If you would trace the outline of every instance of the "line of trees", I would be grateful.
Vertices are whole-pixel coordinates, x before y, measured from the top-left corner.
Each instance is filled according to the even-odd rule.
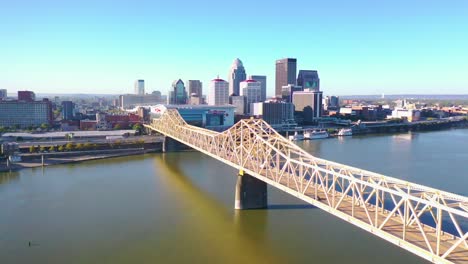
[[[84,143],[74,143],[70,142],[64,145],[52,146],[29,146],[29,153],[52,152],[75,151],[90,150],[95,150],[101,147],[119,148],[123,145],[136,145],[139,147],[144,147],[145,142],[144,139],[140,139],[129,142],[129,141],[123,142],[119,140],[114,141],[104,145],[92,144],[88,142]]]
[[[97,149],[98,145],[97,144],[85,143],[79,143],[75,144],[70,142],[64,145],[52,146],[47,147],[43,146],[31,146],[29,147],[29,151],[30,153],[43,152],[47,152],[45,151],[52,152],[61,152],[65,151],[82,150],[90,150]]]

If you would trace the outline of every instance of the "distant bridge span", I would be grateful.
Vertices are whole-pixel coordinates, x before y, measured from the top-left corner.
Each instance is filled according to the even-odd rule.
[[[220,133],[186,124],[176,109],[166,109],[161,111],[158,118],[154,118],[150,124],[145,124],[146,128],[161,133],[239,170],[242,178],[253,177],[288,193],[336,216],[421,257],[435,263],[468,263],[468,198],[428,187],[322,159],[313,156],[278,134],[271,126],[261,119],[248,119],[242,120],[226,131]]]

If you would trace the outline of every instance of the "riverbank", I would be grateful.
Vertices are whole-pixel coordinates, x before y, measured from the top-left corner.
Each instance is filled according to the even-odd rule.
[[[127,149],[98,150],[86,151],[63,152],[47,153],[37,153],[23,154],[21,157],[23,161],[16,163],[7,165],[5,162],[0,163],[0,172],[14,171],[22,169],[39,167],[70,163],[75,163],[92,160],[104,159],[124,156],[139,155],[154,152],[161,151],[160,149],[131,148]]]
[[[364,123],[360,125],[356,126],[352,128],[354,134],[358,134],[360,135],[365,134],[388,133],[397,133],[413,131],[434,131],[455,128],[468,128],[468,119],[444,119],[442,120],[435,120],[414,122],[392,123]]]

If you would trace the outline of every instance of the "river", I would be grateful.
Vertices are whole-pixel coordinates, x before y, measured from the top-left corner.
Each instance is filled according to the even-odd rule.
[[[427,263],[421,259],[356,227],[273,188],[268,189],[269,209],[238,211],[233,210],[236,170],[198,152],[175,152],[163,154],[151,154],[32,169],[0,174],[0,263],[237,263]],[[371,135],[308,141],[297,143],[309,152],[319,157],[358,167],[468,196],[468,129],[389,135]]]

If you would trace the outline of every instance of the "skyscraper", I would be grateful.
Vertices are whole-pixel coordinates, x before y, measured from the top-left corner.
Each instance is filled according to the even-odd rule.
[[[192,95],[196,94],[196,96],[202,98],[202,82],[199,80],[189,80],[188,86],[189,90],[189,96],[194,96]]]
[[[74,105],[72,101],[62,101],[62,118],[65,120],[72,120],[74,116]]]
[[[298,86],[302,86],[303,90],[308,89],[310,89],[314,91],[319,91],[320,89],[320,81],[317,70],[300,70],[297,79],[297,84]]]
[[[240,95],[245,97],[246,99],[245,112],[251,114],[251,104],[253,103],[260,102],[261,96],[261,83],[257,81],[249,79],[244,81],[240,83]]]
[[[134,86],[134,90],[135,88],[134,93],[137,95],[143,95],[145,94],[144,81],[145,80],[136,80]]]
[[[304,122],[310,122],[317,118],[321,117],[323,112],[322,101],[322,92],[318,91],[313,91],[307,90],[305,91],[300,91],[292,93],[292,101],[295,107],[295,111],[299,113],[303,118]]]
[[[245,69],[240,59],[238,58],[236,59],[235,59],[232,65],[230,70],[228,79],[229,81],[229,95],[234,95],[232,94],[239,95],[240,93],[240,82],[246,80],[246,74]]]
[[[287,85],[290,84],[295,85],[296,83],[296,76],[297,60],[294,58],[285,58],[276,61],[276,69],[275,92],[275,96],[280,97],[281,97],[282,93],[282,87]]]
[[[7,98],[7,90],[5,89],[0,89],[0,100]]]
[[[229,104],[229,84],[225,80],[218,78],[211,80],[210,86],[209,103],[211,105],[225,105]]]
[[[251,75],[247,78],[250,79],[257,81],[261,83],[261,96],[260,101],[262,101],[262,102],[266,100],[266,96],[267,80],[267,76],[261,75]]]
[[[292,103],[292,97],[293,93],[300,91],[303,91],[302,87],[290,84],[287,85],[282,87],[282,91],[281,98],[286,102]]]
[[[169,100],[169,104],[186,104],[187,102],[187,94],[184,82],[180,79],[174,81],[172,85],[172,89],[170,92]]]

